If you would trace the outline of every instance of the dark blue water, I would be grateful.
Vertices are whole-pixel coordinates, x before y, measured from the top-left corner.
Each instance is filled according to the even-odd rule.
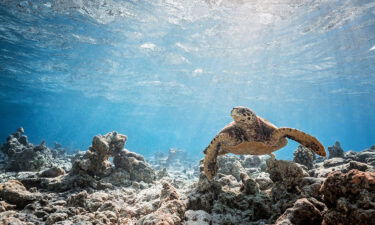
[[[297,128],[315,136],[326,146],[332,145],[338,139],[345,150],[361,150],[375,144],[375,2],[346,0],[308,1],[301,0],[265,1],[205,1],[201,0],[187,1],[112,1],[106,0],[84,1],[10,1],[0,0],[0,139],[5,141],[6,136],[20,126],[24,127],[31,141],[35,143],[46,140],[48,145],[58,142],[71,149],[87,149],[93,136],[116,130],[128,136],[127,148],[146,155],[156,151],[165,151],[172,147],[183,148],[197,157],[217,132],[231,120],[229,113],[233,106],[243,105],[251,108],[261,116],[280,126]],[[290,145],[276,153],[283,158],[290,158],[297,144],[290,141]]]

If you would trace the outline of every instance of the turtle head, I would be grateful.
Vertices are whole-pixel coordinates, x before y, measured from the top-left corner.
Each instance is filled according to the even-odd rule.
[[[238,107],[234,107],[231,112],[231,115],[234,120],[235,121],[241,123],[253,123],[257,120],[257,116],[256,115],[253,111],[248,108],[241,106],[236,106]]]

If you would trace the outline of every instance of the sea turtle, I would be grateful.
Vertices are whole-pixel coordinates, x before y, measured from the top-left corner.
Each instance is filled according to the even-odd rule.
[[[327,156],[324,147],[315,137],[293,128],[278,128],[268,121],[256,115],[251,109],[241,106],[232,108],[231,115],[234,121],[223,128],[215,137],[204,151],[205,155],[204,164],[204,172],[207,178],[210,180],[215,176],[217,169],[217,156],[229,153],[241,155],[245,154],[258,155],[270,154],[275,151],[287,145],[287,138],[291,139],[298,142],[321,156]]]

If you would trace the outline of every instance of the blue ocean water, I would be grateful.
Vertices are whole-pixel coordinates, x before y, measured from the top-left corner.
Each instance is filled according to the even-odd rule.
[[[0,0],[0,140],[5,141],[6,136],[20,126],[24,127],[30,141],[37,144],[44,139],[50,147],[56,141],[72,150],[86,150],[93,136],[115,130],[128,136],[126,148],[145,155],[175,147],[183,149],[197,157],[203,157],[202,151],[220,129],[232,120],[229,114],[233,106],[242,105],[251,108],[260,116],[281,127],[293,127],[314,135],[327,147],[339,140],[345,150],[361,150],[375,144],[375,2],[371,0],[195,0],[188,1],[180,0],[35,0],[31,1]],[[289,146],[277,152],[278,157],[289,159],[297,145],[291,140]]]

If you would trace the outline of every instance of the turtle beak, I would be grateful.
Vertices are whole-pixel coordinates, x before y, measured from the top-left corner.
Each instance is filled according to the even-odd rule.
[[[232,108],[231,113],[232,116],[233,114],[233,112],[236,108],[237,110],[237,107],[233,107],[235,108]]]

